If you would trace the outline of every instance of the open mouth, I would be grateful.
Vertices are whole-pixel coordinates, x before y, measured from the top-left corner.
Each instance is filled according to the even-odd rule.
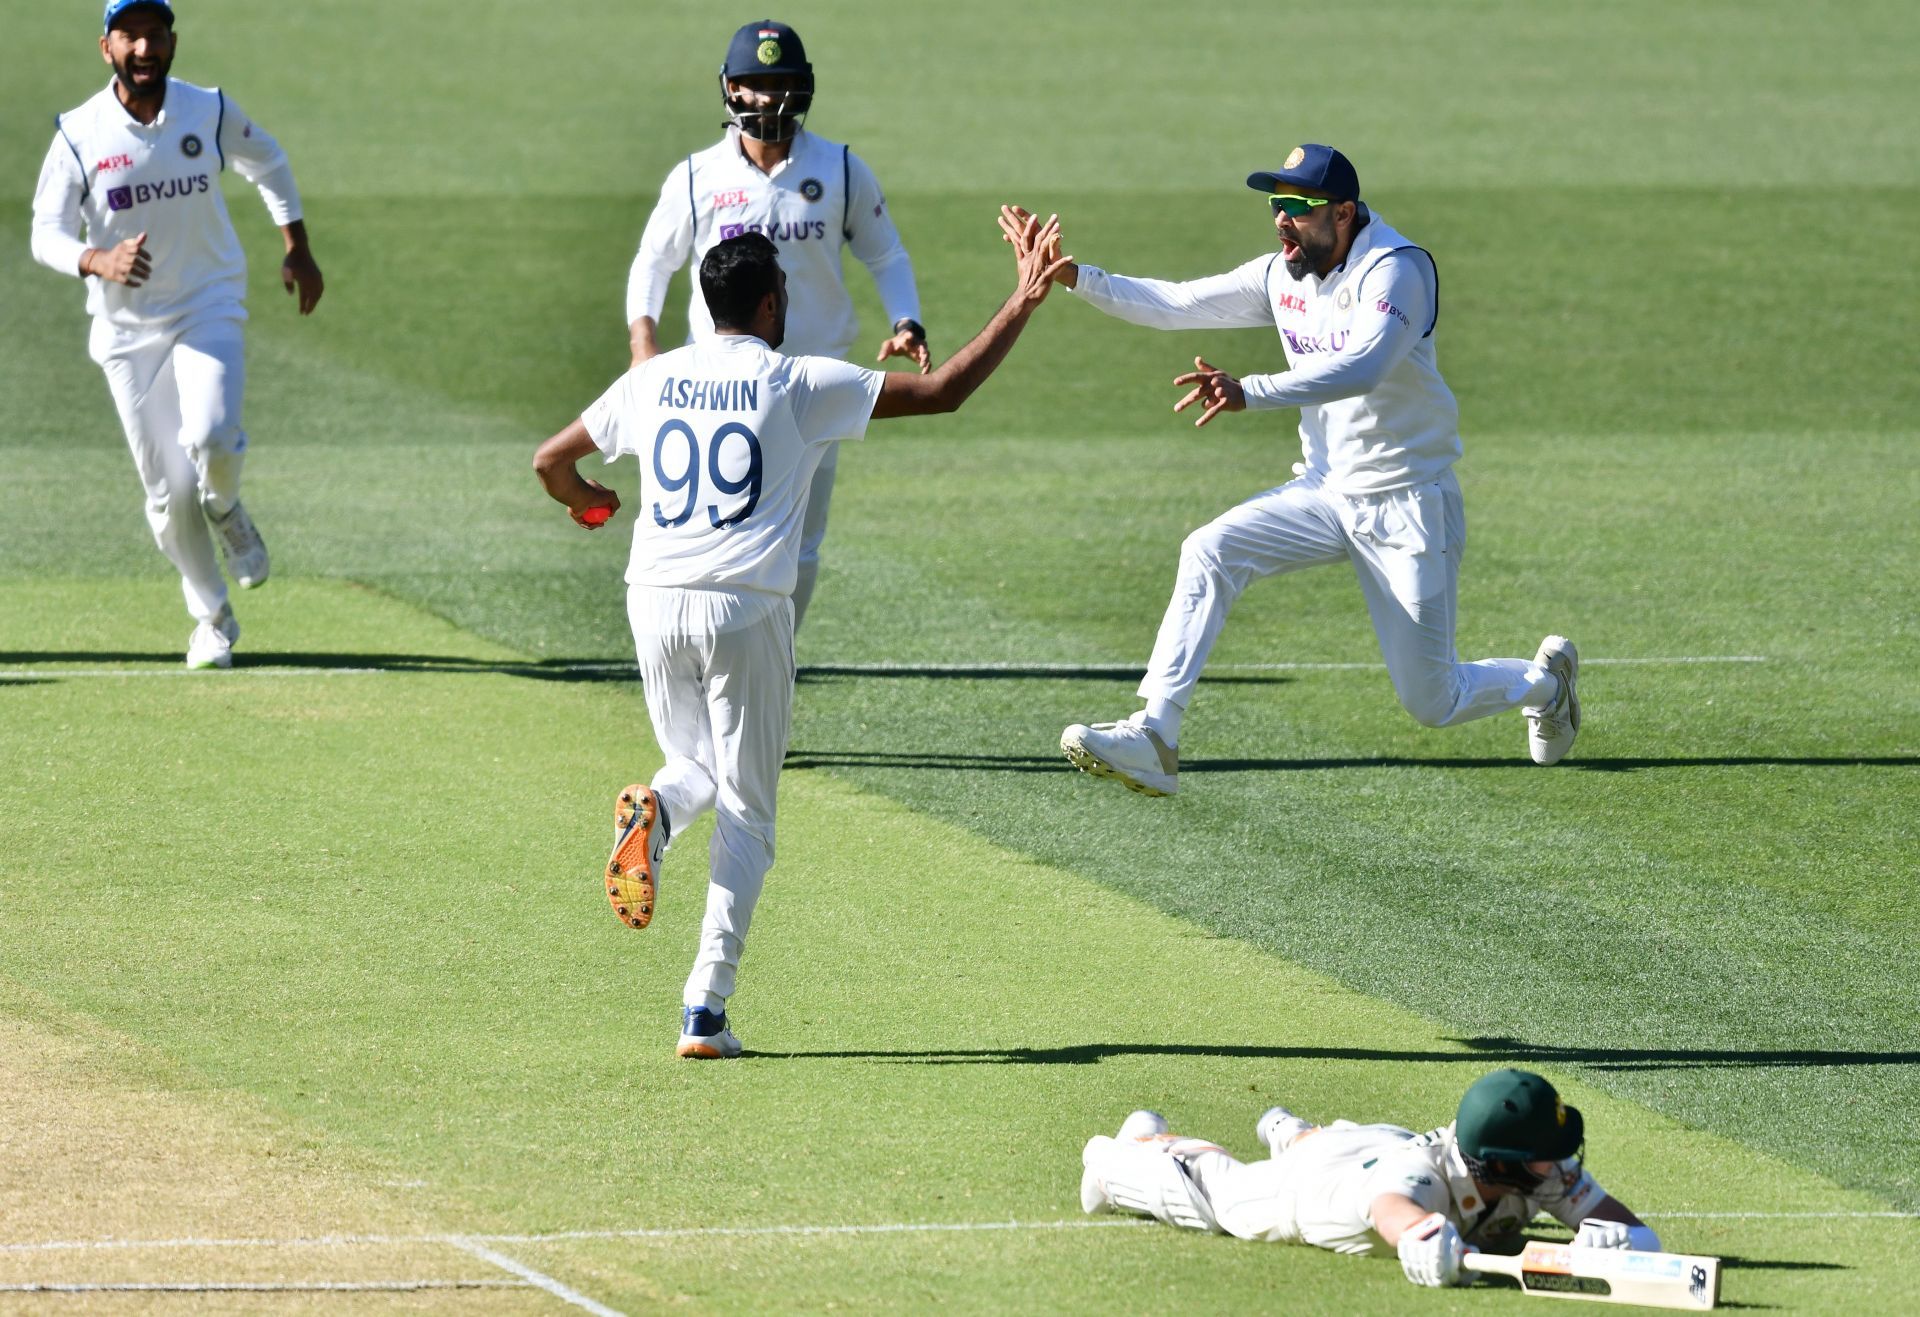
[[[1291,261],[1298,258],[1301,253],[1300,245],[1290,239],[1282,238],[1281,243],[1283,259]]]

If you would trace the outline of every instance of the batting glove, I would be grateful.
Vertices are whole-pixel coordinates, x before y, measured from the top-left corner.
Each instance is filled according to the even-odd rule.
[[[1573,1242],[1576,1247],[1603,1249],[1629,1249],[1632,1243],[1630,1229],[1625,1223],[1595,1218],[1587,1218],[1581,1222]]]
[[[1461,1260],[1468,1250],[1455,1226],[1443,1214],[1435,1212],[1417,1222],[1399,1237],[1397,1251],[1407,1279],[1417,1285],[1432,1287],[1464,1285],[1471,1282],[1471,1275],[1462,1269]]]

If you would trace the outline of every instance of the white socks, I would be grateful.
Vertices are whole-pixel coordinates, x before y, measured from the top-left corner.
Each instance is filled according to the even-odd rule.
[[[1171,701],[1158,698],[1148,698],[1145,711],[1135,716],[1134,721],[1154,731],[1169,749],[1177,748],[1181,723],[1185,711],[1184,707]]]

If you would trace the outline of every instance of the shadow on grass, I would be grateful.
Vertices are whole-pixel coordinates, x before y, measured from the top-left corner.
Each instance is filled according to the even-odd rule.
[[[877,679],[882,680],[1102,680],[1137,684],[1144,674],[1144,668],[1124,666],[1053,664],[1012,665],[986,664],[812,664],[799,666],[795,679],[801,684]],[[1291,682],[1297,679],[1276,674],[1242,674],[1225,673],[1203,675],[1201,682],[1211,685],[1277,685]]]
[[[763,1059],[865,1059],[925,1065],[1092,1065],[1120,1056],[1182,1056],[1271,1060],[1311,1060],[1489,1064],[1555,1063],[1604,1070],[1677,1070],[1697,1068],[1887,1066],[1920,1065],[1920,1051],[1763,1050],[1668,1048],[1594,1048],[1535,1045],[1508,1038],[1481,1037],[1455,1040],[1470,1050],[1453,1051],[1217,1044],[1095,1043],[1046,1047],[904,1050],[753,1051],[747,1055]]]
[[[637,682],[637,673],[632,660],[594,659],[490,660],[459,656],[339,652],[252,652],[241,650],[234,655],[234,670],[293,670],[318,674],[371,672],[467,675],[503,675],[558,682]],[[171,670],[181,668],[180,652],[64,651],[0,651],[0,668],[58,664],[159,665]],[[61,674],[55,672],[33,680],[59,680]]]
[[[791,771],[827,768],[857,768],[1024,773],[1061,771],[1067,764],[1062,755],[1001,755],[864,751],[818,751],[792,749],[784,766]],[[1471,758],[1380,756],[1254,759],[1203,759],[1181,762],[1180,773],[1287,772],[1387,768],[1478,769],[1534,770],[1534,766],[1515,757]],[[1920,767],[1920,756],[1803,756],[1729,755],[1725,756],[1620,757],[1562,761],[1557,771],[1623,772],[1667,768],[1750,766],[1848,767]]]

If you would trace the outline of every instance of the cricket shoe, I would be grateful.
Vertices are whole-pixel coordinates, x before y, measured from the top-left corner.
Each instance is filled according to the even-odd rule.
[[[1256,1136],[1260,1143],[1269,1150],[1271,1156],[1278,1157],[1303,1133],[1313,1127],[1308,1122],[1281,1106],[1274,1106],[1263,1112],[1256,1122]]]
[[[190,670],[228,669],[232,666],[232,645],[239,639],[240,627],[230,606],[223,604],[219,613],[210,621],[199,623],[191,635],[184,664]]]
[[[1083,1156],[1084,1171],[1080,1190],[1081,1205],[1084,1213],[1091,1215],[1113,1205],[1113,1201],[1104,1183],[1091,1165],[1093,1151],[1109,1142],[1102,1136],[1089,1142]],[[1168,1121],[1159,1113],[1145,1109],[1134,1111],[1125,1119],[1111,1142],[1133,1142],[1155,1138],[1169,1133]]]
[[[208,522],[216,533],[229,575],[241,589],[252,589],[266,582],[269,574],[269,562],[267,549],[254,524],[241,503],[235,502],[224,516],[217,516],[209,510],[206,514]]]
[[[1063,732],[1060,745],[1070,763],[1089,775],[1117,780],[1131,790],[1149,796],[1170,796],[1178,792],[1178,752],[1164,743],[1156,732],[1139,722],[1130,720],[1116,723],[1070,725]]]
[[[656,794],[645,784],[634,784],[621,792],[616,803],[614,848],[606,866],[605,881],[607,895],[617,917],[636,930],[647,927],[653,914],[659,865],[670,835],[669,822]]]
[[[1554,702],[1546,707],[1522,709],[1529,723],[1528,746],[1533,763],[1546,766],[1559,762],[1572,747],[1581,723],[1581,711],[1577,691],[1578,657],[1574,643],[1561,636],[1549,635],[1541,643],[1533,661],[1559,679],[1559,692]]]
[[[731,1031],[724,1011],[716,1013],[705,1008],[684,1007],[682,1030],[676,1051],[677,1057],[691,1059],[731,1059],[739,1057],[743,1050],[741,1043]]]

